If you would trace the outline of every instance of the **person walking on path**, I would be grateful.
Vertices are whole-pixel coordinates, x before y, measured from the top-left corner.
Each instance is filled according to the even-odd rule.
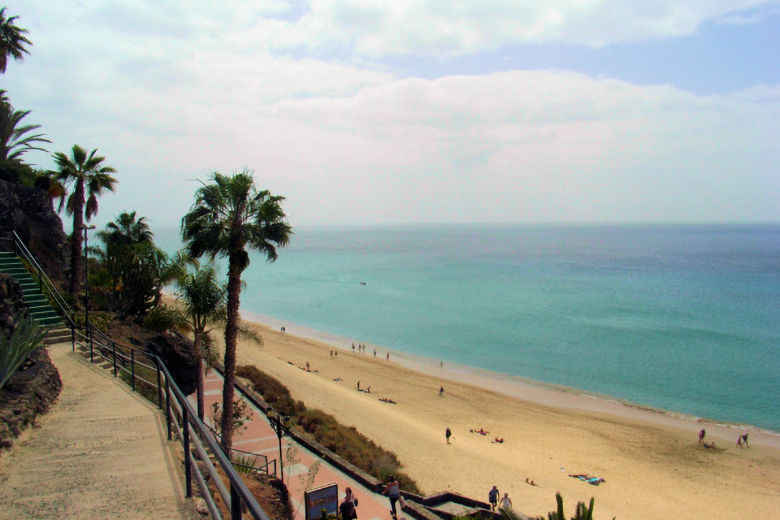
[[[345,496],[343,500],[339,506],[339,510],[341,515],[341,520],[352,520],[357,519],[356,506],[355,500],[352,494],[351,488],[347,487]]]
[[[395,479],[394,475],[390,475],[387,480],[386,486],[383,492],[384,495],[388,496],[390,501],[392,518],[397,519],[396,504],[400,498],[400,486],[396,479]]]
[[[452,433],[450,428],[448,426],[445,431],[446,440],[447,444],[450,444],[450,440],[452,436]]]
[[[501,509],[507,511],[512,510],[512,502],[508,495],[509,494],[505,492],[501,500]]]
[[[489,502],[491,505],[491,511],[495,511],[497,506],[500,493],[496,485],[492,485],[494,486],[489,490]]]

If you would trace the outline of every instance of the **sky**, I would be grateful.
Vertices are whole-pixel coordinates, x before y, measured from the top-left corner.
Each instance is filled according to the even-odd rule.
[[[194,192],[212,173],[252,170],[258,187],[286,197],[284,208],[293,227],[362,224],[455,223],[780,222],[780,1],[762,0],[475,0],[338,0],[186,0],[18,0],[6,2],[8,15],[17,15],[33,44],[24,62],[11,62],[0,82],[16,109],[32,110],[25,122],[39,124],[52,143],[48,152],[68,151],[74,143],[98,151],[117,172],[117,192],[100,198],[100,212],[93,221],[100,227],[124,210],[135,210],[155,226],[176,227],[193,202]],[[30,152],[24,158],[43,170],[54,167],[49,153]]]

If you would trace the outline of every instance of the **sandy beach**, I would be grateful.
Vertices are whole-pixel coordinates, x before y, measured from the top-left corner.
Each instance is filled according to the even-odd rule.
[[[378,346],[376,358],[370,345],[364,353],[341,349],[333,357],[334,345],[298,334],[288,326],[284,334],[277,325],[253,324],[265,343],[261,346],[250,340],[239,339],[238,364],[253,364],[285,383],[295,398],[337,416],[341,422],[353,426],[379,444],[397,453],[405,468],[425,493],[451,489],[487,501],[487,490],[495,483],[501,492],[508,492],[516,509],[535,516],[554,509],[556,491],[561,491],[569,515],[578,500],[596,499],[595,516],[600,519],[721,518],[772,516],[780,504],[780,447],[776,434],[750,429],[750,449],[739,449],[734,445],[743,428],[676,416],[519,381],[488,372],[465,370],[401,356]],[[706,449],[697,443],[696,432],[703,426],[707,431],[706,441],[715,441],[718,450]],[[606,479],[598,488],[567,475],[586,474]],[[444,440],[447,426],[454,432],[451,445]],[[357,391],[358,380],[362,389],[371,386],[371,394]],[[470,433],[483,427],[489,434]],[[504,443],[491,442],[495,437],[504,438]],[[391,398],[396,404],[384,402],[379,398]],[[526,484],[525,478],[533,480],[537,486]],[[311,373],[302,369],[309,362]]]

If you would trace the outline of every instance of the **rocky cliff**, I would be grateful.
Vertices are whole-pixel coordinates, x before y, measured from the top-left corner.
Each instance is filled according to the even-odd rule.
[[[59,280],[63,279],[66,271],[67,245],[67,237],[63,230],[62,221],[52,208],[51,204],[44,191],[0,178],[0,250],[12,251],[8,241],[2,239],[10,239],[14,229],[50,277]]]
[[[45,413],[60,393],[62,386],[60,377],[45,348],[41,347],[15,372],[0,391],[0,449],[9,448],[22,430],[33,423],[38,415]],[[22,293],[18,283],[13,277],[0,273],[0,334],[7,335],[14,331],[16,319],[27,307],[21,297]]]

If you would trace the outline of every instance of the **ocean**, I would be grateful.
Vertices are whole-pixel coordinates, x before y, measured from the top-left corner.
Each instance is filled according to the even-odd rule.
[[[442,362],[484,369],[505,375],[563,386],[668,411],[780,431],[780,225],[463,225],[297,228],[290,245],[279,250],[279,260],[271,265],[255,254],[243,277],[246,283],[241,302],[242,312],[263,315],[342,338],[347,348],[352,340]],[[170,251],[178,246],[174,230],[157,232],[158,245]]]

